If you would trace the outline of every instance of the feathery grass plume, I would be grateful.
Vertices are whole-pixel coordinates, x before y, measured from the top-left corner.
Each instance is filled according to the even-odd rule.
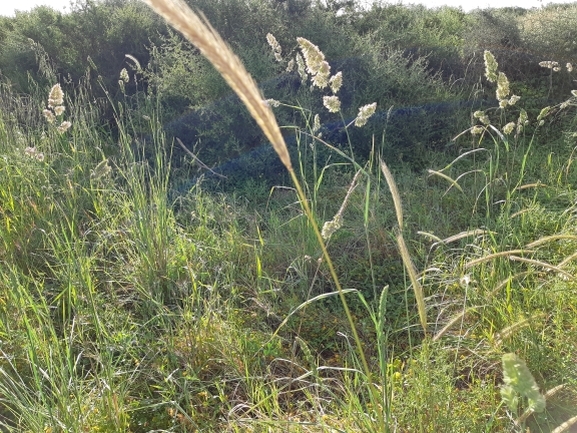
[[[129,81],[129,76],[128,72],[126,68],[123,68],[120,72],[119,78],[125,83],[128,83]]]
[[[307,81],[308,77],[306,70],[305,62],[301,54],[297,53],[295,56],[297,67],[297,71],[300,77],[303,84]]]
[[[266,36],[267,41],[270,47],[272,48],[275,59],[278,62],[282,62],[282,48],[276,39],[275,36],[270,33],[269,32]]]
[[[509,82],[507,77],[506,76],[503,72],[499,72],[497,80],[497,86],[496,95],[498,100],[501,101],[506,100],[510,92]]]
[[[489,82],[494,82],[498,80],[497,74],[498,64],[495,58],[491,52],[485,49],[484,53],[485,75]]]
[[[195,45],[217,70],[242,101],[267,137],[283,163],[289,172],[293,171],[292,165],[286,144],[271,108],[264,100],[256,84],[240,60],[206,20],[201,18],[188,7],[183,0],[144,0],[152,9],[186,37],[191,43]]]
[[[67,121],[63,121],[57,128],[57,131],[62,134],[63,133],[67,131],[71,126],[71,122]]]
[[[41,162],[44,161],[44,155],[42,152],[38,152],[38,150],[34,147],[30,147],[30,146],[25,148],[24,153],[29,157],[37,160]]]
[[[507,135],[511,134],[514,129],[515,129],[516,125],[516,123],[514,122],[509,122],[502,129],[504,134]]]
[[[339,93],[338,92],[342,86],[343,79],[342,77],[342,73],[340,70],[338,73],[332,76],[329,80],[329,85],[333,94]]]
[[[573,97],[577,97],[577,90],[571,90],[571,93]]]
[[[48,109],[44,109],[43,111],[43,115],[48,122],[49,123],[54,123],[55,119],[55,115],[52,110]]]
[[[572,72],[573,68],[573,67],[572,63],[567,63],[566,66],[566,68],[568,72]]]
[[[321,50],[315,45],[307,39],[298,36],[297,41],[301,49],[307,69],[307,72],[310,74],[313,85],[322,89],[328,86],[330,73],[330,66]]]
[[[515,105],[521,98],[520,96],[516,95],[512,95],[508,102],[509,105]]]
[[[374,103],[368,104],[359,108],[358,114],[354,121],[354,126],[361,127],[365,125],[370,117],[374,114],[376,110],[377,104],[375,101]]]
[[[503,354],[502,360],[504,384],[501,389],[501,396],[511,411],[516,411],[519,403],[519,396],[527,398],[529,409],[535,412],[542,412],[545,408],[546,402],[544,396],[539,392],[539,388],[533,376],[527,366],[525,362],[514,353]]]
[[[48,105],[49,108],[54,108],[63,104],[63,99],[64,95],[60,85],[61,84],[57,83],[51,89],[49,94]]]
[[[559,66],[558,62],[554,61],[541,61],[543,62],[539,62],[539,66],[550,69],[553,69],[559,67]]]
[[[547,117],[550,112],[551,108],[550,106],[545,106],[540,112],[537,118],[538,123],[539,122],[541,121],[546,117]]]
[[[323,104],[326,109],[330,112],[335,113],[339,112],[339,111],[341,107],[341,102],[338,96],[334,95],[330,96],[323,96]]]
[[[315,114],[313,121],[312,129],[311,131],[314,136],[321,128],[320,118],[319,114]]]
[[[274,108],[276,108],[280,106],[281,105],[280,101],[276,100],[271,98],[272,99],[266,99],[265,102],[266,103],[270,106]]]
[[[129,54],[125,54],[125,57],[130,60],[134,63],[134,67],[137,71],[141,71],[142,68],[140,63],[137,58]]]
[[[327,240],[338,230],[342,227],[343,219],[342,215],[338,212],[333,218],[333,219],[324,223],[321,232],[323,239]]]
[[[491,123],[489,118],[484,111],[478,110],[473,113],[473,117],[477,119],[482,123],[485,125],[490,125],[490,123]]]
[[[482,126],[478,125],[471,127],[470,131],[472,135],[480,135],[484,132],[485,128]]]

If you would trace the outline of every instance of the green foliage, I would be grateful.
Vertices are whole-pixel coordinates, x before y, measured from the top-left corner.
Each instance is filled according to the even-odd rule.
[[[134,2],[81,4],[68,16],[46,9],[17,17],[24,30],[55,40],[33,45],[7,21],[0,23],[0,59],[22,61],[6,71],[0,93],[0,427],[6,432],[140,432],[157,431],[306,432],[469,431],[498,432],[530,427],[532,431],[551,431],[575,415],[577,319],[575,313],[575,169],[576,96],[565,91],[559,104],[528,101],[527,95],[540,95],[544,68],[520,83],[509,75],[511,92],[522,96],[517,105],[498,110],[491,102],[476,116],[461,108],[470,122],[429,108],[480,88],[451,86],[431,63],[371,31],[381,9],[375,8],[363,15],[347,8],[341,17],[332,16],[340,1],[318,8],[307,1],[264,2],[203,2],[258,78],[266,95],[282,102],[275,110],[295,138],[290,152],[318,224],[341,217],[327,243],[367,359],[366,372],[317,240],[293,190],[278,176],[272,190],[266,174],[280,171],[272,154],[244,152],[262,141],[238,102],[230,98],[219,77],[180,37],[168,32]],[[113,83],[106,103],[96,99],[89,75],[63,86],[65,110],[53,124],[42,116],[50,89],[70,64],[85,69],[78,57],[50,53],[66,43],[65,24],[83,18],[88,35],[108,34],[90,48],[80,30],[76,47],[99,64],[142,43],[144,30],[131,46],[124,31],[136,33],[137,17],[164,35],[155,40],[147,75],[132,71],[124,89],[116,83],[123,61],[105,66],[100,84]],[[206,181],[191,182],[186,168],[172,166],[167,121],[191,107],[191,130],[201,139],[193,152],[213,163],[244,153],[244,173],[228,180],[236,189],[224,195]],[[328,113],[321,99],[331,91],[312,89],[284,69],[297,48],[292,27],[282,23],[287,15],[326,53],[332,72],[343,71],[342,113]],[[453,9],[429,10],[387,6],[399,18],[399,37],[418,45],[432,39],[460,49],[461,37],[454,35],[469,17]],[[429,334],[421,329],[413,290],[395,242],[402,233],[424,291]],[[375,101],[383,112],[394,105],[388,118],[377,111],[364,127],[333,131],[333,125],[354,120],[360,106]],[[398,230],[395,205],[382,178],[378,157],[386,159],[397,184],[405,222]],[[544,401],[534,384],[541,384],[548,405],[542,414],[527,411],[512,420],[498,393],[504,376],[503,397],[518,408],[542,409]],[[276,62],[265,39],[270,30],[283,46],[283,62]],[[494,99],[497,83],[481,81],[487,95]],[[448,153],[443,141],[464,130]],[[496,76],[508,67],[498,52]],[[395,109],[426,107],[403,117]],[[248,26],[253,10],[262,11],[255,26]],[[228,13],[238,14],[242,26],[231,25]],[[185,192],[172,194],[178,183],[189,182]],[[63,120],[71,120],[70,130],[58,132]],[[380,28],[384,35],[395,24],[393,19]],[[561,71],[544,87],[558,85]],[[313,132],[317,112],[323,126]],[[417,166],[432,168],[427,174],[414,171]],[[506,16],[525,17],[518,11],[508,11]]]

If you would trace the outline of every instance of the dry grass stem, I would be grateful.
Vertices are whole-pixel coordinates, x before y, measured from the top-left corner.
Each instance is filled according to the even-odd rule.
[[[542,244],[550,242],[557,240],[565,239],[566,240],[577,240],[577,236],[573,235],[551,235],[553,236],[549,236],[543,237],[537,240],[526,245],[526,248],[531,249]]]
[[[390,191],[392,195],[396,213],[398,224],[401,231],[403,230],[403,214],[401,201],[399,192],[391,172],[385,162],[381,160],[381,170],[387,182]]]
[[[551,433],[561,433],[566,431],[570,428],[575,424],[577,423],[577,416],[574,416],[554,429]]]
[[[511,255],[509,260],[531,264],[542,267],[549,270],[557,272],[569,279],[573,280],[575,277],[571,274],[565,271],[554,265],[544,262],[532,259],[529,259],[512,255]]]
[[[405,268],[406,268],[413,287],[414,292],[421,324],[425,333],[427,330],[427,320],[423,289],[418,279],[417,272],[410,256],[410,255],[407,247],[401,232],[397,237],[397,242]]]
[[[523,254],[532,253],[532,250],[519,249],[515,250],[504,251],[488,255],[471,261],[464,266],[465,270],[477,265],[491,260],[500,257],[508,257],[515,254]]]
[[[250,113],[272,144],[282,162],[289,171],[293,171],[287,147],[271,108],[265,102],[256,84],[240,60],[232,51],[224,41],[206,20],[201,18],[195,13],[181,0],[145,0],[147,4],[200,50],[205,57],[209,60],[239,97],[248,109]]]
[[[459,313],[450,320],[432,339],[432,341],[436,341],[440,339],[444,334],[458,322],[462,322],[467,314],[472,311],[476,311],[477,307],[469,307]]]

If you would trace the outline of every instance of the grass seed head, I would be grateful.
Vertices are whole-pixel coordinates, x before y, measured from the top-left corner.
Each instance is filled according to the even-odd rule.
[[[341,102],[338,97],[338,96],[333,95],[331,96],[324,96],[323,99],[323,104],[325,108],[327,108],[328,111],[332,113],[338,113],[341,107]]]
[[[497,74],[498,64],[495,58],[491,52],[485,49],[484,53],[485,75],[489,82],[493,82],[497,81]]]
[[[53,108],[57,106],[59,106],[63,104],[63,99],[64,95],[60,85],[61,84],[57,83],[51,89],[49,94],[48,105],[49,108]]]
[[[364,126],[367,122],[370,117],[376,112],[377,103],[376,102],[369,104],[365,105],[359,108],[358,114],[354,122],[355,126],[360,127]]]

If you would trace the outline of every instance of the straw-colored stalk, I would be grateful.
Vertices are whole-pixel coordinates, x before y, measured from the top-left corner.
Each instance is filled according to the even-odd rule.
[[[395,181],[393,176],[385,162],[381,160],[381,170],[385,178],[392,196],[398,224],[399,232],[397,236],[397,243],[404,264],[412,284],[415,295],[420,321],[424,331],[427,332],[427,320],[423,289],[418,278],[416,269],[412,261],[402,233],[403,227],[403,215],[401,198]]]
[[[190,42],[196,46],[218,71],[243,102],[276,151],[285,167],[292,173],[293,170],[286,144],[278,126],[276,119],[270,107],[265,101],[256,84],[239,59],[207,21],[195,13],[181,0],[144,0],[152,9],[186,37]]]

